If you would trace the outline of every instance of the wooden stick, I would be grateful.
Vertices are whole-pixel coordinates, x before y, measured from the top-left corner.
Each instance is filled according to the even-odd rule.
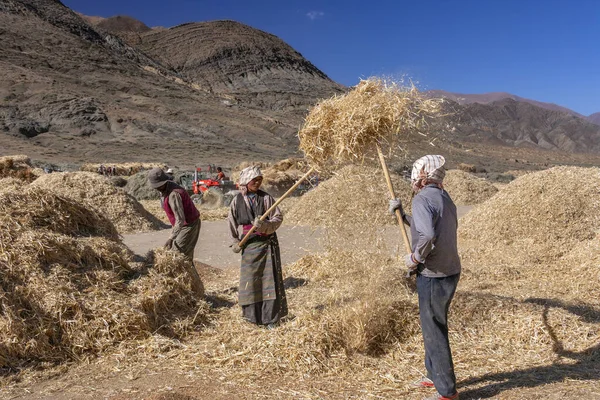
[[[259,218],[263,221],[268,218],[269,214],[287,197],[305,180],[315,171],[315,167],[311,167],[309,171],[303,176],[284,194]],[[247,241],[252,233],[257,229],[254,225],[250,230],[239,243],[239,247],[244,246]]]
[[[380,161],[388,187],[391,199],[395,199],[396,197],[385,159],[379,144],[377,144],[377,149]],[[400,210],[396,209],[395,214],[397,218],[405,245],[405,249],[407,253],[412,253],[412,250],[410,244],[404,225],[403,219]]]

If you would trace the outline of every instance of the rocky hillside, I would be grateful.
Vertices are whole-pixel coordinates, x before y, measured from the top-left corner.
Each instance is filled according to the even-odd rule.
[[[142,35],[142,40],[138,47],[147,54],[173,69],[185,79],[212,93],[230,96],[233,102],[263,109],[284,110],[303,110],[315,103],[318,99],[342,92],[343,87],[332,81],[299,53],[276,36],[234,21],[214,21],[210,22],[184,24],[166,30],[152,31]]]
[[[0,100],[0,128],[4,153],[28,153],[42,159],[66,157],[73,161],[142,160],[167,162],[171,164],[193,164],[206,161],[256,157],[270,159],[285,158],[297,150],[295,134],[311,99],[337,93],[342,89],[315,69],[306,73],[310,77],[301,79],[301,70],[288,79],[290,93],[306,92],[299,96],[288,96],[279,108],[270,100],[271,107],[241,105],[233,98],[197,84],[169,65],[165,65],[105,30],[93,27],[78,15],[56,0],[0,0]],[[310,94],[310,84],[293,85],[294,80],[308,81],[313,78],[328,85]],[[311,64],[298,58],[290,70]]]
[[[588,116],[587,119],[591,122],[600,125],[600,112],[596,113],[595,113]]]
[[[504,92],[494,92],[479,94],[471,94],[453,93],[441,90],[431,90],[427,92],[434,97],[440,97],[452,100],[462,105],[475,103],[488,104],[506,99],[516,100],[515,101],[528,103],[538,107],[554,111],[559,111],[578,116],[583,117],[582,115],[574,111],[556,104],[538,101],[521,97],[516,95]]]
[[[275,36],[233,21],[220,21],[186,24],[167,29],[151,29],[141,22],[129,17],[83,17],[56,0],[0,0],[0,154],[26,154],[45,161],[96,162],[136,161],[157,162],[186,167],[211,162],[236,164],[243,159],[275,160],[297,154],[297,129],[309,107],[319,100],[347,90],[331,80],[295,50]],[[489,102],[490,98],[477,102],[448,103],[450,116],[435,123],[440,132],[450,129],[453,142],[475,142],[568,151],[599,151],[600,128],[576,116],[528,101],[507,99]]]
[[[447,124],[454,130],[453,136],[458,139],[484,141],[490,143],[505,144],[516,146],[536,147],[549,150],[559,150],[571,152],[600,152],[600,126],[593,124],[582,118],[560,111],[555,111],[541,108],[531,104],[511,99],[505,99],[487,104],[475,103],[460,105],[451,101],[446,105],[449,114]]]

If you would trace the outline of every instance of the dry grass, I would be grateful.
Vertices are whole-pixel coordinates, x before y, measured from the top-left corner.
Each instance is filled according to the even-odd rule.
[[[33,168],[29,157],[25,155],[16,155],[14,156],[6,156],[0,157],[0,178],[16,178],[27,182],[31,182],[44,173],[40,168]]]
[[[181,255],[159,252],[156,257],[150,257],[146,264],[133,262],[132,253],[119,241],[117,231],[110,221],[80,202],[65,198],[37,187],[31,187],[25,190],[0,194],[0,243],[0,337],[0,368],[18,369],[42,363],[47,366],[67,360],[81,360],[98,354],[119,343],[144,340],[156,332],[178,337],[205,322],[208,307],[192,293],[185,275],[186,261]]]
[[[498,188],[486,180],[464,171],[456,170],[448,170],[443,183],[445,191],[447,190],[454,202],[459,205],[472,205],[481,203],[487,200],[493,196],[498,192]]]
[[[12,177],[7,177],[9,178],[0,178],[0,192],[7,191],[12,191],[16,189],[22,189],[28,186],[28,182],[21,179],[16,178]]]
[[[314,226],[324,226],[336,231],[344,232],[342,236],[353,235],[363,235],[375,226],[397,224],[397,220],[387,213],[389,196],[387,187],[381,170],[372,167],[348,166],[336,172],[334,176],[299,198],[286,214],[285,223]],[[397,196],[402,199],[406,211],[410,213],[411,189],[409,183],[398,176],[392,174],[394,187]],[[377,240],[372,237],[367,240]]]
[[[491,199],[477,208],[462,219],[458,234],[463,240],[474,241],[473,246],[464,256],[475,263],[483,262],[487,265],[504,265],[497,273],[505,269],[530,267],[557,261],[576,245],[594,238],[600,221],[600,169],[594,168],[566,167],[556,167],[551,169],[525,175],[513,181]]]
[[[107,178],[93,173],[85,172],[74,172],[70,173],[54,173],[45,175],[30,184],[35,187],[41,187],[61,195],[87,204],[110,219],[118,229],[119,233],[128,233],[154,230],[161,227],[160,222],[143,208],[136,199],[126,194],[121,188],[114,187]]]
[[[115,167],[117,171],[117,175],[126,176],[136,174],[142,171],[146,171],[156,167],[164,168],[164,165],[157,163],[139,163],[136,162],[132,163],[104,163],[103,165],[106,167]],[[86,172],[90,172],[97,173],[98,170],[101,164],[97,163],[88,163],[81,166],[79,170]]]
[[[310,165],[325,167],[346,162],[361,162],[375,144],[389,144],[392,149],[400,138],[403,141],[418,139],[425,130],[427,119],[440,113],[440,99],[428,99],[422,96],[416,88],[407,89],[381,79],[372,78],[360,82],[352,91],[320,102],[311,110],[299,132],[300,147]]]

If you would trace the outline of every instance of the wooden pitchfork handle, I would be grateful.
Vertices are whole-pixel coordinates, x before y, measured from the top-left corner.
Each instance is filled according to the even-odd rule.
[[[303,176],[284,194],[280,198],[260,217],[260,221],[263,221],[268,218],[269,214],[286,198],[305,180],[315,171],[315,167],[311,167],[307,173]],[[255,225],[250,230],[238,244],[240,248],[245,245],[249,238],[252,233],[257,229]]]
[[[381,149],[379,145],[377,145],[377,149],[380,161],[386,181],[391,199],[395,199],[396,198],[393,186],[384,156]],[[397,218],[405,245],[405,249],[407,253],[412,253],[412,251],[408,237],[404,225],[403,219],[400,210],[396,209],[395,214]]]

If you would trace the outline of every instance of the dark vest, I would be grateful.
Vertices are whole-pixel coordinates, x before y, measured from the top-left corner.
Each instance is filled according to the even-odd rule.
[[[239,193],[237,196],[235,213],[234,215],[235,219],[239,225],[248,225],[252,224],[255,218],[259,216],[264,214],[265,210],[264,205],[264,198],[269,195],[266,192],[259,190],[256,195],[256,204],[249,208],[247,205],[243,194]]]
[[[176,221],[174,214],[170,206],[168,201],[168,197],[171,192],[175,191],[179,193],[181,197],[183,205],[184,213],[185,220],[183,225],[186,226],[191,225],[199,219],[199,212],[188,194],[184,189],[171,182],[168,184],[173,185],[173,189],[169,191],[168,195],[164,199],[163,204],[163,208],[172,226],[174,226]]]

